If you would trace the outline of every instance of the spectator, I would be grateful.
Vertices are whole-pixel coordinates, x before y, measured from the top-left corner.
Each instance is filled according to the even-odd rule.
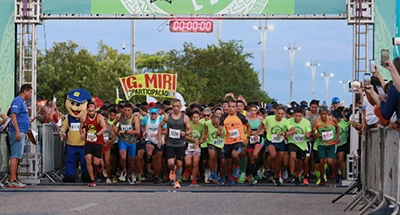
[[[396,121],[397,123],[400,116],[400,76],[398,72],[399,70],[400,72],[400,59],[398,56],[393,62],[387,61],[387,65],[385,68],[389,70],[391,74],[393,81],[393,86],[390,87],[388,93],[386,101],[382,98],[380,98],[380,103],[381,113],[384,119],[389,120],[393,117],[393,113],[396,113],[397,118]]]
[[[8,187],[11,188],[22,188],[26,186],[17,180],[17,173],[18,165],[19,161],[22,157],[23,152],[25,143],[26,135],[29,130],[30,126],[30,120],[27,108],[24,102],[30,99],[32,95],[32,87],[26,84],[21,87],[19,95],[12,101],[11,106],[11,122],[12,122],[9,126],[9,137],[11,146],[10,161],[10,175]]]

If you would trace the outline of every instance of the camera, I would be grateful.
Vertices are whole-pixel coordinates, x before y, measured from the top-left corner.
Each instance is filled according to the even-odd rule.
[[[123,43],[122,48],[124,51],[126,48],[126,43]]]

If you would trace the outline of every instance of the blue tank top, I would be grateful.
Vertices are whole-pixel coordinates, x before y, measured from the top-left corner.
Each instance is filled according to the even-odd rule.
[[[254,120],[250,120],[252,119],[248,118],[248,121],[252,130],[255,131],[257,130],[261,123],[259,119],[257,118]]]

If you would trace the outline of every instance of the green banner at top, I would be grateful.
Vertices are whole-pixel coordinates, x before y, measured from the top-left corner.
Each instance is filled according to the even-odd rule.
[[[106,15],[111,14],[174,14],[178,15],[195,14],[204,15],[227,14],[235,15],[244,14],[258,15],[263,14],[344,14],[346,10],[346,0],[171,0],[171,3],[164,0],[157,0],[151,4],[149,0],[58,0],[42,0],[42,14],[102,14]]]

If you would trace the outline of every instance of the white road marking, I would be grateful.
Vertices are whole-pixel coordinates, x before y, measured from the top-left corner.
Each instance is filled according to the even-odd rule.
[[[74,208],[70,209],[70,211],[79,211],[84,210],[99,204],[100,203],[90,203]]]

